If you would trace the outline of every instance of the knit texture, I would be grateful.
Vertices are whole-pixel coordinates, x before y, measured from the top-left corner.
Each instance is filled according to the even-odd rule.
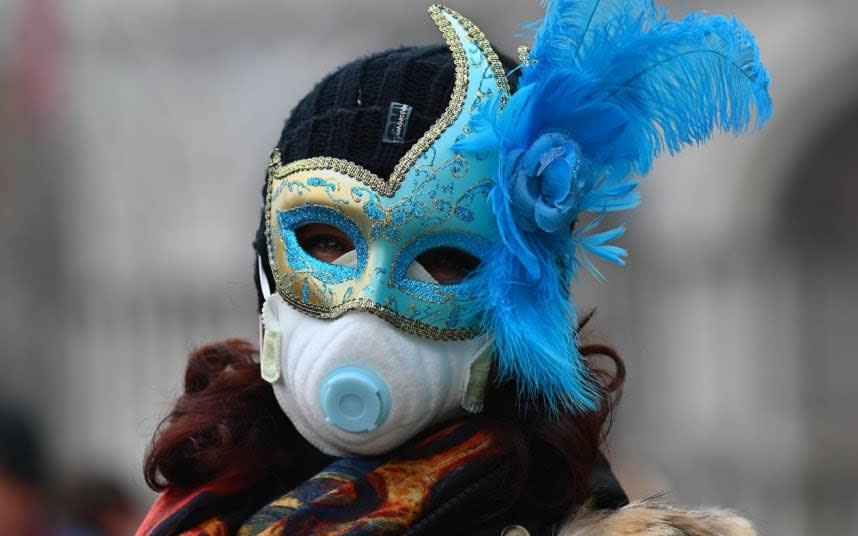
[[[295,107],[286,123],[277,146],[283,163],[319,156],[341,158],[361,165],[382,178],[387,178],[403,155],[431,126],[443,113],[449,102],[454,82],[454,67],[451,54],[446,46],[434,46],[399,48],[375,54],[350,63],[325,78]],[[382,141],[389,108],[392,101],[413,106],[403,143],[386,143]]]

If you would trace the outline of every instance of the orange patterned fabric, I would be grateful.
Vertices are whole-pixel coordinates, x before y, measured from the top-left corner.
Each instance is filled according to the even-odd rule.
[[[458,495],[460,491],[504,463],[507,450],[493,427],[479,424],[472,419],[450,424],[429,435],[414,441],[386,457],[338,459],[317,475],[293,489],[274,493],[248,509],[248,490],[229,490],[222,486],[210,486],[189,494],[171,490],[161,495],[138,532],[138,536],[164,536],[176,534],[191,536],[221,536],[237,533],[242,536],[276,536],[314,534],[341,536],[400,534],[432,512]]]
[[[459,490],[463,484],[477,478],[489,467],[497,464],[504,453],[491,429],[476,429],[465,423],[455,423],[413,444],[407,454],[369,468],[366,460],[354,459],[339,460],[317,476],[263,508],[239,530],[241,536],[276,536],[298,534],[323,534],[333,536],[349,536],[361,534],[399,534]]]

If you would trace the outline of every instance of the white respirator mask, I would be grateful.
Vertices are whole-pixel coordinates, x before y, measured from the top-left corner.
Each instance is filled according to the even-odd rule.
[[[326,455],[352,456],[381,454],[399,446],[422,430],[463,413],[481,411],[491,362],[489,338],[483,335],[466,341],[436,341],[405,333],[373,314],[362,311],[351,311],[333,320],[321,320],[296,311],[276,293],[271,293],[260,261],[260,280],[265,300],[261,317],[262,344],[260,361],[262,377],[271,384],[280,406],[303,437]],[[432,277],[422,272],[414,277]]]

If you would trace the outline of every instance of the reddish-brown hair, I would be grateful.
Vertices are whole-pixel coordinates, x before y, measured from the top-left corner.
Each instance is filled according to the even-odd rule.
[[[219,478],[230,478],[237,486],[241,482],[253,483],[266,475],[276,475],[297,483],[305,476],[311,475],[328,459],[302,439],[277,403],[270,385],[260,377],[256,348],[250,343],[240,339],[228,339],[196,349],[189,357],[184,382],[184,394],[179,397],[174,407],[158,428],[145,456],[144,475],[147,483],[154,491],[161,491],[170,485],[188,489]]]
[[[184,393],[156,432],[145,457],[144,473],[147,484],[158,492],[169,486],[192,488],[216,479],[229,478],[233,483],[242,482],[250,483],[274,476],[294,485],[319,471],[329,460],[301,437],[278,405],[270,385],[259,376],[256,347],[243,340],[230,339],[196,349],[190,356],[185,376]],[[493,385],[487,390],[484,418],[498,421],[514,448],[520,470],[510,495],[542,510],[563,513],[587,498],[587,480],[597,461],[625,375],[624,363],[612,347],[591,344],[580,347],[593,376],[606,394],[595,412],[548,418],[539,411],[523,411],[515,402],[515,385]],[[595,359],[600,355],[612,363],[610,369],[598,368]]]
[[[584,413],[568,413],[552,418],[537,410],[524,411],[514,400],[517,388],[514,384],[490,385],[486,394],[486,416],[508,420],[512,425],[510,432],[521,473],[516,492],[528,505],[539,510],[563,514],[568,513],[573,505],[582,504],[589,498],[590,490],[588,484],[589,477],[598,461],[601,448],[611,427],[614,409],[619,401],[626,372],[622,359],[613,347],[601,344],[585,344],[579,347],[594,380],[604,394],[596,411]],[[607,368],[600,366],[596,360],[601,357],[611,363]]]

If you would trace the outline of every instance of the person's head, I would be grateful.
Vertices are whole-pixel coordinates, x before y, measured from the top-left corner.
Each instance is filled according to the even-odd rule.
[[[523,487],[533,458],[547,463],[541,483],[564,473],[570,485],[551,490],[552,502],[561,508],[582,494],[602,441],[611,408],[611,394],[618,392],[625,374],[619,357],[607,346],[582,346],[555,372],[581,382],[584,376],[605,394],[586,409],[564,406],[552,413],[540,399],[522,403],[522,384],[502,371],[497,359],[496,333],[486,328],[486,292],[497,292],[484,271],[502,242],[490,195],[498,156],[468,154],[458,146],[469,137],[470,123],[484,104],[507,100],[516,77],[504,74],[516,65],[507,59],[504,65],[476,27],[453,11],[438,9],[432,13],[447,40],[447,45],[402,47],[359,58],[325,77],[293,109],[271,156],[263,192],[265,203],[255,241],[254,273],[264,336],[258,364],[252,346],[236,339],[204,347],[190,357],[183,395],[150,448],[146,465],[147,482],[157,490],[170,483],[186,487],[220,476],[253,479],[255,475],[279,473],[291,481],[306,477],[325,460],[316,448],[329,455],[381,454],[397,447],[419,432],[454,416],[478,415],[502,427],[515,447]],[[545,319],[541,327],[562,330],[561,340],[575,340],[579,325],[563,308],[559,318]],[[599,371],[596,363],[578,359],[599,354],[614,362],[610,373]],[[568,277],[554,276],[552,294],[568,297]],[[570,237],[571,221],[560,233]],[[249,451],[261,453],[250,460],[243,454]]]
[[[511,98],[507,70],[485,38],[472,23],[450,9],[434,7],[429,10],[447,42],[446,46],[404,47],[355,60],[323,79],[294,109],[270,158],[264,193],[265,204],[256,240],[258,290],[264,335],[262,370],[283,409],[306,440],[330,455],[363,455],[385,453],[429,426],[461,413],[480,413],[493,361],[506,365],[505,374],[529,400],[519,401],[553,413],[594,410],[598,396],[577,353],[569,351],[576,331],[567,289],[570,269],[553,270],[563,256],[533,263],[532,270],[547,264],[544,284],[529,284],[527,299],[549,305],[541,310],[516,300],[518,293],[508,293],[522,261],[507,256],[493,192],[499,152],[489,148],[476,152],[466,149],[480,135],[472,130],[475,117]],[[572,235],[572,217],[549,215],[557,243],[568,243]],[[526,341],[509,339],[529,329]],[[491,296],[508,292],[501,305]],[[536,318],[537,310],[554,316]]]

